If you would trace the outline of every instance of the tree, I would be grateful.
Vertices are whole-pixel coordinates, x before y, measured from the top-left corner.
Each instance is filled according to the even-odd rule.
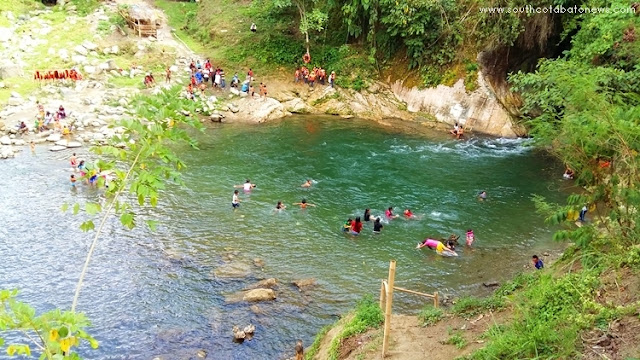
[[[327,23],[328,16],[326,11],[321,10],[317,0],[308,1],[304,0],[273,0],[275,5],[278,7],[283,8],[295,6],[299,14],[300,23],[299,28],[301,33],[305,34],[305,42],[307,54],[310,54],[309,31],[322,31]]]

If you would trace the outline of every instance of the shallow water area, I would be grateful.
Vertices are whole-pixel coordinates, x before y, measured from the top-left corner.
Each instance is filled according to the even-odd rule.
[[[363,121],[305,116],[257,126],[227,124],[208,128],[205,135],[199,135],[200,151],[186,147],[178,149],[187,164],[183,186],[172,185],[163,191],[157,208],[139,210],[140,218],[159,220],[158,230],[150,233],[142,224],[132,231],[123,230],[116,216],[109,220],[92,261],[78,306],[95,324],[89,331],[100,341],[100,349],[83,351],[85,358],[115,359],[192,358],[202,348],[214,359],[280,359],[290,355],[298,337],[310,346],[314,333],[348,309],[364,294],[378,294],[381,279],[386,277],[390,258],[398,261],[396,285],[418,291],[458,294],[483,292],[482,281],[503,281],[529,263],[531,255],[559,247],[551,241],[551,231],[536,213],[530,195],[538,193],[558,202],[563,196],[559,165],[527,147],[527,140],[477,138],[459,142],[439,133],[422,132],[413,136]],[[39,145],[34,156],[27,148],[14,160],[0,162],[0,220],[1,288],[20,288],[20,298],[42,310],[70,307],[74,288],[93,234],[77,229],[83,218],[60,212],[62,203],[100,199],[101,192],[79,184],[77,191],[69,188],[69,152],[51,153]],[[373,234],[370,222],[358,238],[341,233],[340,227],[348,217],[361,216],[366,207],[379,216],[391,205],[397,214],[409,207],[419,218],[385,220],[382,234]],[[258,304],[228,303],[224,297],[270,276],[278,279],[277,300]],[[414,249],[424,237],[445,237],[453,232],[461,236],[458,258],[444,258],[427,249]],[[394,300],[394,311],[413,313],[425,303],[425,299],[399,293]],[[232,342],[232,326],[257,325],[254,338],[241,344]],[[243,184],[247,177],[258,186],[250,193],[240,190],[241,207],[234,211],[230,205],[234,186]],[[318,285],[300,292],[290,281],[315,277]],[[464,232],[472,227],[477,238],[473,248],[463,247]],[[302,210],[291,204],[304,199],[318,206]],[[488,191],[488,200],[480,203],[475,196],[482,190]],[[236,278],[224,276],[228,264],[233,265]],[[275,212],[277,200],[288,205],[285,211]],[[311,178],[315,184],[307,190],[299,185]],[[91,160],[90,153],[79,156]]]

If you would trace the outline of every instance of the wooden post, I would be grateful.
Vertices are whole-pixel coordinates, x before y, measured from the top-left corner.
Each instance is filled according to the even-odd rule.
[[[384,312],[385,306],[386,296],[385,285],[385,281],[383,280],[381,281],[380,298],[379,303],[381,310],[383,310]]]
[[[385,313],[384,332],[383,337],[382,358],[384,358],[388,350],[389,335],[390,331],[390,326],[392,307],[394,283],[396,264],[395,259],[390,261],[389,273],[388,277],[386,299]]]
[[[439,300],[438,293],[437,291],[435,292],[434,293],[434,307],[437,308],[438,308],[439,304]]]

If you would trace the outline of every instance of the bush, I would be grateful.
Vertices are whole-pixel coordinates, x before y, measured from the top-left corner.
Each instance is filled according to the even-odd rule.
[[[443,318],[444,312],[440,309],[434,307],[430,305],[426,305],[421,311],[418,316],[419,321],[421,322],[423,326],[429,326],[433,325]]]

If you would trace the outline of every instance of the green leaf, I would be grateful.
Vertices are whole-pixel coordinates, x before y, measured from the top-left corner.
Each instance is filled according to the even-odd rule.
[[[89,338],[88,340],[92,349],[97,349],[99,346],[99,344],[97,340],[93,338]]]
[[[144,195],[140,194],[138,194],[138,202],[140,206],[143,206],[144,204]]]
[[[69,206],[69,204],[65,203],[64,203],[61,208],[62,212],[66,212],[68,210]]]
[[[95,229],[95,225],[94,225],[93,221],[89,220],[84,222],[80,225],[80,229],[85,232]]]
[[[79,211],[80,207],[81,206],[77,203],[75,203],[73,207],[73,215],[77,215]]]
[[[158,202],[157,196],[154,195],[150,197],[150,202],[151,206],[155,207],[157,206],[157,202]]]
[[[96,203],[86,203],[85,207],[85,211],[90,215],[94,215],[101,211],[101,207],[100,204]]]
[[[149,227],[151,231],[156,231],[157,225],[157,221],[153,220],[147,220],[146,222]]]
[[[122,225],[130,229],[132,229],[134,226],[135,228],[134,220],[134,216],[132,213],[128,212],[124,213],[123,213],[120,218]]]

